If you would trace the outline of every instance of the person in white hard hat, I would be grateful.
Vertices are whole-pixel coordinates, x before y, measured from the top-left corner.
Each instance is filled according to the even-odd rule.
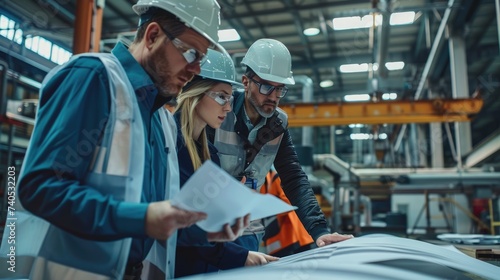
[[[246,67],[246,71],[242,78],[244,93],[235,92],[233,110],[225,119],[221,126],[215,132],[213,143],[218,150],[222,168],[232,175],[237,178],[246,177],[246,185],[258,191],[265,181],[266,175],[273,164],[282,181],[282,187],[291,204],[298,207],[296,212],[302,223],[317,245],[320,246],[352,238],[352,235],[331,234],[324,216],[313,193],[308,180],[299,163],[287,125],[287,116],[278,106],[280,101],[286,94],[288,90],[287,86],[295,83],[291,69],[291,54],[285,45],[277,40],[264,38],[257,40],[249,48],[242,61],[242,65]],[[238,238],[235,242],[242,245],[250,250],[258,250],[264,231],[263,225],[258,222],[252,222],[242,237]]]
[[[209,142],[206,133],[206,127],[218,128],[232,109],[233,97],[233,88],[243,88],[242,84],[236,81],[236,74],[233,61],[228,54],[209,50],[207,54],[208,59],[201,69],[201,73],[185,86],[182,93],[178,96],[175,117],[179,131],[177,143],[180,172],[181,187],[206,160],[210,160],[220,166],[220,163],[216,148]],[[198,226],[194,225],[178,231],[178,244],[177,248],[175,278],[189,275],[212,272],[265,263],[279,259],[259,252],[250,251],[242,246],[231,242],[220,242],[212,244],[201,244],[196,242],[204,233]]]
[[[176,231],[205,218],[205,213],[186,211],[172,206],[168,200],[179,190],[179,170],[175,146],[177,130],[172,116],[159,109],[169,100],[175,98],[186,83],[199,73],[209,48],[219,49],[217,33],[220,7],[215,0],[139,0],[133,9],[141,18],[135,39],[129,47],[119,42],[110,54],[83,54],[74,56],[69,62],[51,71],[43,81],[36,124],[17,184],[18,204],[12,205],[15,211],[15,245],[9,242],[9,231],[5,231],[2,246],[0,279],[141,279],[143,261],[148,260],[147,266],[167,278],[173,278],[175,262]],[[246,225],[241,217],[233,227],[226,225],[223,232],[205,234],[200,242],[233,240]],[[142,279],[153,279],[153,271]],[[4,267],[10,259],[13,268]]]

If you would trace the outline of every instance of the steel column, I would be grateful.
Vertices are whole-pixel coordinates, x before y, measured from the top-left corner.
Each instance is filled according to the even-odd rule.
[[[102,31],[103,11],[105,3],[105,0],[95,0],[96,2],[95,7],[94,5],[95,13],[93,14],[92,29],[92,35],[91,52],[99,52],[100,50],[100,43]]]
[[[419,162],[418,141],[418,135],[417,126],[415,123],[411,123],[413,124],[410,124],[410,133],[409,142],[410,148],[411,162],[411,167],[417,167],[419,166]]]
[[[443,144],[443,140],[442,123],[430,123],[430,134],[429,132],[430,137],[431,161],[431,168],[440,168],[444,167],[444,157]]]
[[[102,17],[104,4],[104,0],[77,0],[77,4],[75,22],[73,44],[73,54],[76,54],[88,52],[99,52],[99,45],[102,27]]]
[[[435,168],[440,168],[444,167],[444,161],[443,136],[442,123],[429,123],[429,136],[430,146],[431,158],[430,167]],[[431,97],[435,97],[435,95],[430,89],[428,95]]]
[[[462,30],[451,30],[450,35],[449,44],[451,79],[452,93],[453,98],[469,98],[468,69],[466,54],[466,46]],[[455,123],[455,137],[457,156],[457,165],[460,170],[462,167],[462,156],[472,150],[472,140],[470,123]]]
[[[336,152],[336,126],[330,126],[330,152],[331,154],[335,154]]]
[[[294,76],[296,83],[298,83],[302,84],[302,100],[304,103],[308,103],[313,102],[313,82],[311,78],[307,76],[303,75],[297,75],[299,76]],[[302,129],[302,145],[305,146],[313,146],[313,138],[312,134],[313,130],[311,126],[304,126]]]

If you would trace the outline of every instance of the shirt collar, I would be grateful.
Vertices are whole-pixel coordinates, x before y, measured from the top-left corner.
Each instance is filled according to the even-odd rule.
[[[154,87],[154,84],[150,77],[147,73],[143,68],[132,55],[124,44],[119,41],[113,49],[112,52],[118,59],[124,68],[126,72],[127,76],[131,83],[135,91],[141,88],[146,87]]]
[[[120,42],[118,42],[111,52],[115,55],[122,65],[131,84],[137,96],[139,102],[143,102],[151,107],[151,111],[155,111],[161,107],[173,98],[164,97],[158,94],[158,90],[148,74],[132,55],[124,44]]]

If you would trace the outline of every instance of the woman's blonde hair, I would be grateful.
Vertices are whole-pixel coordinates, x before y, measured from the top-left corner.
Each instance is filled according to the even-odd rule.
[[[194,127],[194,120],[195,108],[203,97],[205,92],[209,90],[219,83],[221,82],[218,81],[207,79],[201,79],[197,80],[190,82],[189,87],[178,96],[177,101],[178,105],[176,107],[175,111],[180,111],[180,122],[182,135],[193,165],[193,169],[196,170],[201,166],[203,162],[211,158],[208,146],[208,141],[205,127],[202,131],[198,139],[193,139]],[[199,141],[201,145],[201,156],[198,152],[195,141]]]

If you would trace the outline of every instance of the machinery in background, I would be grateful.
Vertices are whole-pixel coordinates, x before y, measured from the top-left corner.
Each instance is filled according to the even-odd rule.
[[[492,225],[498,220],[495,209],[498,209],[498,202],[496,198],[500,192],[500,172],[473,168],[459,172],[455,169],[393,169],[389,168],[363,169],[354,168],[333,155],[314,155],[314,166],[318,169],[315,173],[324,172],[330,176],[332,183],[329,188],[322,187],[322,197],[320,201],[329,200],[331,207],[324,212],[331,213],[330,220],[333,228],[353,232],[359,235],[376,232],[382,232],[395,234],[403,236],[409,234],[433,234],[445,232],[468,233],[494,232],[496,226]],[[390,210],[372,217],[373,205],[369,189],[365,186],[382,186],[390,202]],[[492,206],[489,214],[491,218],[491,226],[472,213],[472,202],[478,198],[488,199]],[[370,192],[379,195],[380,192]]]
[[[8,197],[5,196],[7,185],[4,181],[7,176],[8,167],[14,167],[18,175],[28,145],[30,136],[34,126],[36,113],[38,108],[38,91],[40,87],[40,83],[26,76],[20,74],[10,69],[7,62],[0,60],[0,154],[0,232],[3,227],[7,210],[6,203]]]

